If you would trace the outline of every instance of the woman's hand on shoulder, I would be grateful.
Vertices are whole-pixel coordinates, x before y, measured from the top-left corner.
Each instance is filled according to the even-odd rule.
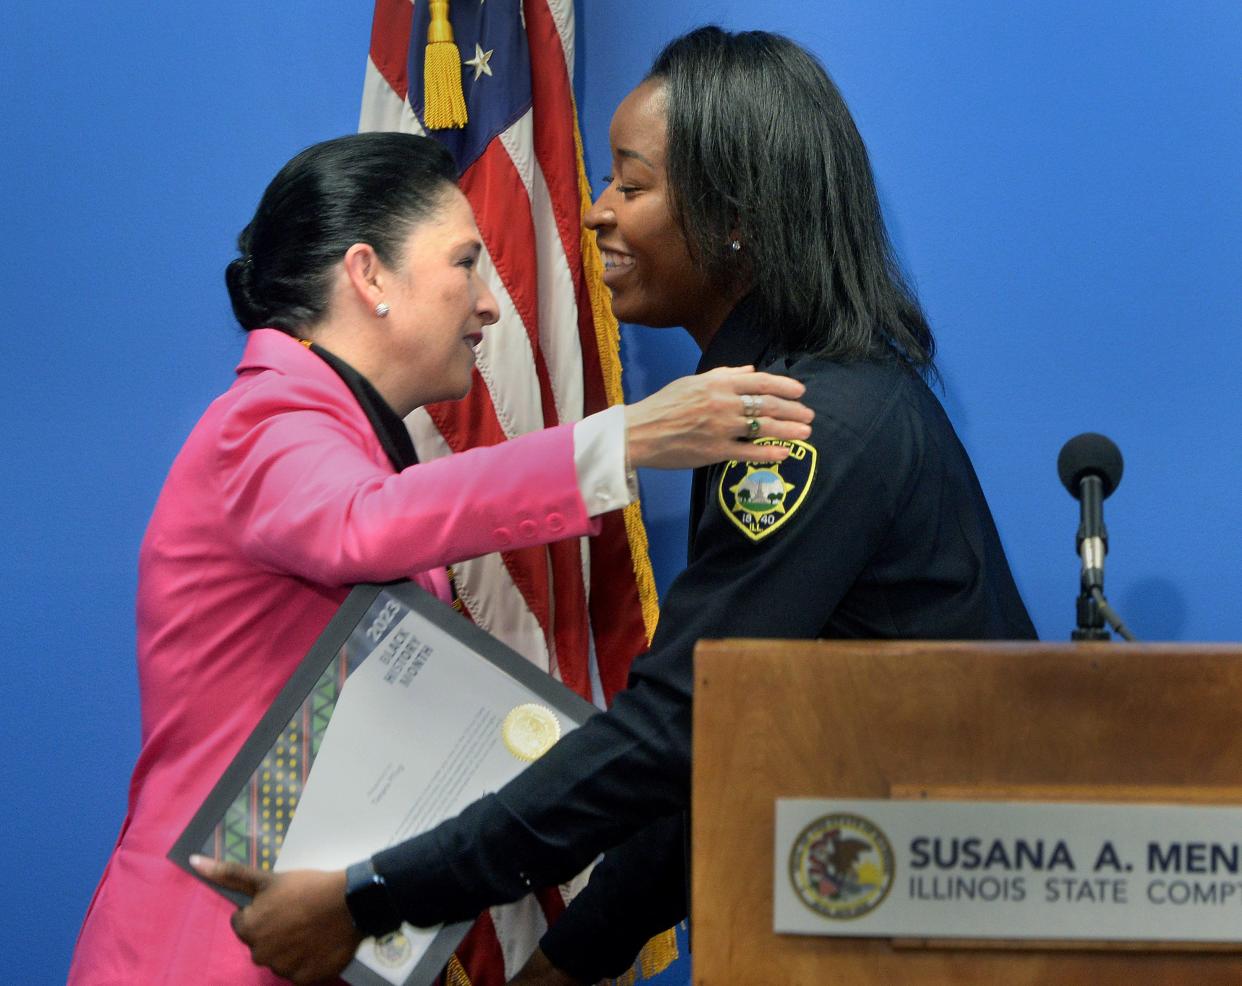
[[[754,371],[753,367],[720,367],[698,375],[677,379],[646,399],[626,407],[627,451],[631,467],[690,468],[733,459],[761,462],[781,462],[789,453],[788,447],[777,444],[754,444],[754,439],[804,440],[810,436],[814,411],[797,401],[805,393],[805,385],[790,377]]]

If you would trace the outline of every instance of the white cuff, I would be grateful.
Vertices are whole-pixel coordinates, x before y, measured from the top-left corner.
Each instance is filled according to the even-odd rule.
[[[573,432],[574,460],[580,493],[590,517],[623,507],[637,499],[637,480],[626,460],[626,425],[623,405],[617,405],[589,416],[575,424]]]

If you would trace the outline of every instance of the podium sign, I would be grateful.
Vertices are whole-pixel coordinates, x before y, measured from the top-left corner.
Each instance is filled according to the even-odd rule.
[[[774,927],[777,932],[855,937],[936,937],[1094,941],[1242,941],[1242,808],[1090,803],[780,799],[775,810]]]
[[[1242,649],[1235,645],[1170,645],[736,640],[701,642],[696,650],[692,843],[693,980],[702,986],[749,982],[885,986],[1065,984],[1220,984],[1238,982],[1242,948],[1221,938],[1231,922],[1242,940],[1242,873],[1231,872],[1242,827],[1199,824],[1215,809],[1242,810]],[[806,882],[813,880],[809,854],[833,852],[831,825],[816,832],[816,821],[834,813],[858,816],[887,836],[894,868],[886,896],[868,912],[836,918],[852,932],[829,935],[775,931],[774,875],[788,888],[792,846],[806,833]],[[999,894],[992,902],[964,899],[973,856],[988,860],[992,831],[1006,837],[990,806],[964,804],[970,823],[957,819],[939,832],[982,840],[968,852],[960,841],[956,863],[944,844],[938,873],[933,845],[913,845],[919,835],[935,836],[940,802],[989,802],[1022,807],[1051,811],[1027,835],[1046,840],[1038,873],[1031,846],[1005,886],[976,880],[973,893]],[[879,924],[897,911],[901,896],[960,921],[994,910],[985,924]],[[882,870],[880,854],[853,846],[834,865],[862,883]],[[1035,902],[1076,919],[1020,929],[1002,922]],[[778,800],[819,800],[781,830],[780,866],[774,866]],[[1079,831],[1054,813],[1085,803],[1100,814]],[[1122,913],[1137,902],[1165,913],[1161,922]],[[918,810],[912,829],[885,813]],[[1051,877],[1055,893],[1074,896],[1072,904],[1046,902]],[[1052,856],[1062,838],[1074,866]],[[799,900],[800,921],[821,921]],[[1174,824],[1162,829],[1153,820],[1167,809]],[[1119,870],[1103,851],[1111,841]],[[1144,819],[1136,832],[1124,818]],[[930,899],[959,891],[957,900]],[[991,876],[1003,866],[993,854]]]

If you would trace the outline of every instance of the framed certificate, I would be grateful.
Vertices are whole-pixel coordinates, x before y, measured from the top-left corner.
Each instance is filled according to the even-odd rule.
[[[430,828],[511,779],[562,736],[599,710],[412,582],[355,587],[287,683],[169,853],[170,860],[188,871],[192,853],[267,869],[339,869]],[[406,927],[382,939],[365,941],[343,976],[356,986],[427,986],[440,972],[471,923],[428,929]],[[245,898],[207,884],[241,905]]]

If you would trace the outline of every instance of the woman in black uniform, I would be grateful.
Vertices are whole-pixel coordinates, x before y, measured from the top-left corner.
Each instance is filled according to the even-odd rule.
[[[700,637],[1021,639],[1035,637],[970,461],[925,379],[933,371],[933,336],[893,257],[882,219],[866,150],[839,92],[815,58],[788,39],[762,32],[731,33],[704,27],[672,42],[615,112],[611,128],[613,175],[586,220],[598,238],[618,319],[653,326],[685,326],[704,352],[698,370],[743,362],[797,378],[808,386],[803,400],[817,412],[809,440],[784,442],[791,454],[776,467],[733,462],[695,470],[688,566],[669,589],[651,651],[635,660],[628,686],[611,709],[570,734],[512,783],[433,831],[374,856],[343,874],[293,873],[274,878],[215,868],[205,871],[225,884],[260,894],[234,924],[259,962],[312,979],[336,971],[305,945],[335,928],[338,955],[346,955],[362,934],[386,931],[403,919],[422,926],[473,916],[485,907],[567,878],[607,849],[588,886],[550,931],[519,982],[586,983],[624,970],[644,941],[686,914],[682,821],[690,798],[692,647]],[[763,401],[743,397],[745,413],[762,427]]]

